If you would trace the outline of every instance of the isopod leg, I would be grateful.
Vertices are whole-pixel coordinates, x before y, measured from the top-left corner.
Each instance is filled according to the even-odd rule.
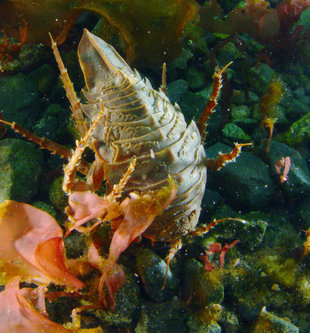
[[[167,95],[166,76],[167,66],[165,62],[163,63],[162,72],[162,83],[160,89]]]
[[[238,218],[225,218],[217,220],[215,219],[212,221],[206,226],[196,229],[193,230],[188,233],[189,236],[199,236],[203,235],[207,233],[219,223],[227,221],[235,221],[243,223],[247,223],[246,221]]]
[[[0,119],[0,122],[9,126],[16,132],[20,134],[29,140],[39,145],[43,148],[49,150],[55,154],[56,154],[64,158],[69,158],[71,154],[69,149],[57,143],[43,137],[39,137],[29,131],[21,126],[14,122],[12,122],[12,123],[2,119]]]
[[[98,190],[101,185],[104,178],[104,167],[103,169],[104,163],[97,157],[99,156],[95,155],[95,160],[91,165],[89,171],[87,175],[87,184],[90,190],[94,192]]]
[[[70,194],[74,185],[75,177],[78,166],[82,158],[82,155],[89,144],[89,140],[96,127],[102,118],[105,111],[101,100],[101,110],[95,119],[92,123],[87,132],[82,139],[76,142],[76,148],[70,159],[69,163],[67,165],[64,169],[64,174],[63,191]],[[85,185],[85,190],[88,189],[86,184],[82,183]],[[84,188],[79,187],[79,190],[82,190]],[[78,185],[80,186],[82,184],[81,181]]]
[[[235,143],[235,145],[233,149],[230,153],[219,153],[217,157],[218,158],[214,158],[206,159],[206,165],[208,169],[212,169],[217,171],[219,170],[228,163],[233,162],[239,155],[243,146],[253,145],[251,144],[253,143],[247,143],[241,144]]]
[[[122,192],[135,168],[136,162],[136,158],[133,158],[125,174],[121,179],[119,183],[113,186],[113,188],[111,192],[107,197],[108,200],[113,201],[114,201],[120,197],[121,197]]]
[[[37,136],[28,130],[24,128],[18,124],[14,122],[9,122],[5,120],[3,120],[0,116],[0,122],[9,126],[16,132],[20,134],[24,137],[30,141],[35,143],[39,145],[44,149],[51,151],[52,153],[62,157],[62,158],[69,159],[71,156],[71,150],[53,141],[46,138]],[[88,163],[84,160],[81,160],[81,161],[78,167],[78,171],[86,175],[88,173],[89,167]]]
[[[77,128],[82,137],[86,134],[87,130],[86,125],[84,119],[80,101],[77,97],[74,88],[67,71],[65,67],[56,44],[51,35],[49,34],[51,39],[52,47],[55,57],[57,63],[60,71],[62,81],[68,98],[71,105],[72,116],[76,123]]]
[[[92,164],[88,173],[87,178],[88,190],[94,191],[98,190],[104,178],[104,163],[96,154],[96,159]],[[107,196],[107,200],[114,201],[120,197],[121,197],[122,192],[128,181],[131,175],[134,170],[136,162],[136,158],[133,158],[125,174],[121,179],[119,183],[113,186],[111,193]]]
[[[92,310],[100,308],[102,308],[97,305],[84,305],[73,309],[71,314],[72,322],[71,330],[74,332],[76,332],[80,330],[81,326],[81,319],[80,312],[87,310]]]
[[[214,81],[213,88],[212,92],[204,109],[197,122],[197,126],[198,128],[203,142],[205,141],[207,125],[207,122],[210,116],[213,112],[213,110],[217,104],[217,99],[219,95],[220,91],[222,87],[222,75],[225,70],[230,66],[232,62],[229,62],[228,64],[221,69],[215,72],[213,76]]]
[[[169,266],[176,253],[182,248],[182,243],[181,239],[178,239],[173,242],[171,242],[171,246],[168,253],[166,257],[166,270],[165,277],[163,285],[161,289],[162,291],[165,287],[169,270]]]

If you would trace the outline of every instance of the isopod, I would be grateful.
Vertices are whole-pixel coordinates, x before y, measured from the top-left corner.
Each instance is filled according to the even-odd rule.
[[[237,144],[231,153],[219,155],[217,159],[207,159],[203,145],[206,129],[206,122],[214,107],[222,84],[222,74],[229,64],[214,74],[214,87],[205,109],[196,124],[193,120],[187,125],[180,107],[176,104],[172,105],[165,93],[165,72],[163,72],[163,87],[158,90],[153,89],[148,79],[143,79],[137,71],[132,69],[112,46],[85,29],[78,47],[78,57],[84,76],[86,87],[82,91],[86,101],[82,103],[77,97],[56,45],[52,38],[52,46],[67,96],[71,105],[72,115],[81,137],[73,154],[62,147],[47,140],[39,138],[26,131],[16,124],[3,121],[33,141],[69,159],[69,163],[64,169],[65,177],[63,187],[64,191],[70,194],[76,191],[96,191],[105,178],[108,194],[122,181],[121,192],[116,195],[123,198],[134,193],[146,195],[169,185],[171,178],[177,191],[172,202],[151,224],[142,234],[153,241],[172,243],[167,259],[168,264],[182,244],[180,239],[186,235],[203,234],[219,222],[215,221],[200,230],[195,230],[199,218],[207,177],[207,165],[219,170],[225,163],[237,158],[243,144]],[[87,146],[94,151],[95,159],[90,168],[81,156]],[[76,182],[75,174],[78,169],[87,175],[87,183]],[[127,171],[128,177],[124,180],[123,176]],[[133,157],[135,166],[131,166]]]

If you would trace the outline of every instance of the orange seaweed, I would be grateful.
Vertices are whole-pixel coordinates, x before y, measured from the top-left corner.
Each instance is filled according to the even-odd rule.
[[[0,4],[0,21],[3,28],[16,39],[19,33],[19,25],[22,19],[28,22],[29,42],[50,44],[48,33],[50,32],[55,38],[57,43],[63,43],[70,28],[79,15],[85,11],[93,12],[104,18],[114,29],[118,30],[127,44],[127,61],[148,64],[170,60],[178,55],[180,50],[180,40],[185,26],[194,16],[197,8],[194,0],[151,0],[147,1],[135,0],[112,0],[108,1],[98,0],[80,0],[76,1],[68,0],[36,0],[32,1],[24,0],[7,0]]]
[[[273,116],[274,112],[274,107],[280,102],[283,97],[284,93],[284,89],[283,82],[278,78],[274,79],[272,79],[269,84],[268,84],[266,93],[261,97],[259,104],[259,108],[258,112],[261,117],[266,116],[270,117]]]
[[[282,81],[278,78],[271,80],[267,87],[267,92],[260,98],[258,113],[261,118],[261,125],[269,129],[270,133],[269,138],[267,142],[266,149],[268,150],[273,133],[274,125],[277,120],[275,116],[276,106],[281,100],[284,94],[284,86]]]

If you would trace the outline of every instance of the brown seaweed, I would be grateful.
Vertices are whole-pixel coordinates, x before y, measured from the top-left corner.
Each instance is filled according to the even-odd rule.
[[[0,4],[0,23],[7,33],[15,38],[19,38],[19,25],[23,24],[24,19],[28,24],[28,42],[50,44],[48,33],[52,33],[59,45],[64,42],[71,26],[83,11],[94,12],[100,16],[118,31],[127,44],[126,53],[128,62],[138,62],[143,64],[158,63],[172,59],[177,56],[180,50],[180,40],[185,26],[194,16],[196,12],[195,0],[150,0],[146,1],[136,0],[74,0],[7,0]]]

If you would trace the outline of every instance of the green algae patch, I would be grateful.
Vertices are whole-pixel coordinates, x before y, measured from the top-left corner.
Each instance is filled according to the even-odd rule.
[[[114,313],[110,310],[105,309],[95,310],[95,316],[105,325],[111,327],[123,329],[131,326],[132,324],[137,318],[139,306],[139,288],[136,282],[134,275],[130,273],[126,269],[126,280],[122,287],[114,294],[116,305]]]
[[[291,288],[295,286],[296,278],[297,280],[298,271],[296,263],[294,259],[288,258],[282,261],[283,258],[275,254],[261,258],[261,262],[262,268],[265,273],[270,278],[272,282],[277,283],[285,287]]]
[[[63,192],[62,187],[64,177],[62,176],[57,178],[56,178],[52,184],[50,189],[49,192],[49,198],[54,208],[60,211],[63,211],[68,204],[68,196]]]
[[[183,294],[185,299],[189,301],[195,307],[199,308],[203,308],[207,305],[214,304],[218,304],[222,302],[224,298],[224,287],[221,282],[223,274],[221,270],[214,270],[210,272],[206,271],[202,264],[200,264],[196,259],[191,259],[186,261],[184,267],[183,290]]]
[[[54,219],[57,219],[57,214],[54,208],[48,204],[44,202],[40,201],[35,201],[37,202],[32,203],[32,206],[42,210],[46,212],[51,215]]]
[[[237,142],[247,142],[251,141],[251,140],[250,136],[245,133],[245,131],[235,124],[231,123],[227,123],[222,130],[222,133],[224,137],[230,140]]]
[[[290,128],[282,137],[285,143],[286,143],[290,146],[294,146],[302,144],[306,144],[310,142],[310,113],[309,113],[304,116],[298,120],[293,123]]]
[[[265,308],[263,308],[260,314],[255,326],[252,331],[254,333],[259,333],[263,332],[268,333],[298,333],[299,331],[298,327],[292,324],[289,320],[283,319],[271,313],[267,312]]]

